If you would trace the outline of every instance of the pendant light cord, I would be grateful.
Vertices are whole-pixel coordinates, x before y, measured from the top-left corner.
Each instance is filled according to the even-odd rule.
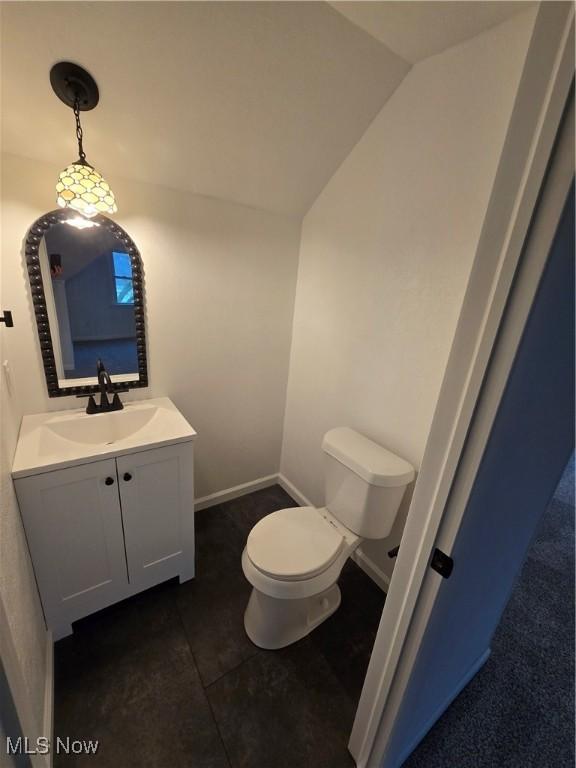
[[[79,98],[75,98],[73,109],[76,123],[76,135],[78,143],[79,157],[81,164],[86,164],[87,166],[86,156],[83,149],[83,132],[80,120]]]

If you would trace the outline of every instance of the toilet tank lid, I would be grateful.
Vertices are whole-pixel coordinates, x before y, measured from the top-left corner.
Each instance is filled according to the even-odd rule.
[[[383,487],[396,487],[409,484],[414,478],[415,472],[411,464],[407,461],[350,428],[340,427],[329,430],[324,437],[322,447],[325,452],[339,461],[371,485]]]

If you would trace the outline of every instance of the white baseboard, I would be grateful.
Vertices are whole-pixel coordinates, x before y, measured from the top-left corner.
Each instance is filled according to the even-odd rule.
[[[224,502],[235,499],[252,492],[258,490],[271,486],[278,483],[279,479],[277,473],[242,484],[199,498],[195,500],[195,510],[199,511]]]
[[[314,506],[310,500],[300,492],[294,484],[289,481],[286,477],[281,474],[277,475],[277,481],[280,486],[297,502],[299,506]]]
[[[384,592],[388,591],[390,583],[390,577],[375,564],[359,547],[354,552],[351,557],[351,558]]]
[[[286,478],[280,474],[273,474],[199,498],[195,500],[195,510],[200,511],[224,502],[235,499],[252,492],[258,490],[278,484],[296,501],[299,506],[315,506]]]
[[[54,735],[53,731],[54,727],[54,645],[52,632],[48,631],[46,637],[46,673],[44,693],[44,715],[42,736],[48,737],[52,745],[54,742]],[[52,750],[47,757],[47,765],[52,768],[53,763]]]
[[[489,657],[491,652],[489,647],[471,666],[464,676],[461,679],[455,688],[436,710],[410,744],[404,750],[401,754],[401,758],[397,762],[398,767],[403,765],[403,764],[450,705],[483,666]]]

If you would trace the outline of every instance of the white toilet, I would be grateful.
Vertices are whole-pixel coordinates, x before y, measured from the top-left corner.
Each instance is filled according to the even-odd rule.
[[[242,557],[243,572],[253,588],[244,617],[245,629],[250,639],[262,649],[279,649],[304,637],[336,610],[340,603],[340,592],[337,582],[346,560],[363,540],[385,538],[390,532],[406,487],[414,479],[414,469],[408,462],[349,428],[335,428],[325,434],[322,446],[325,456],[325,488],[326,506],[322,508],[306,507],[287,508],[270,514],[257,523],[250,532]]]

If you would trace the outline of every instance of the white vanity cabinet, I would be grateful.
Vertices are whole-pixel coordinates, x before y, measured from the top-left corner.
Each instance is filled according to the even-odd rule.
[[[192,442],[121,456],[116,460],[117,466],[128,574],[131,585],[138,591],[177,575],[184,581],[194,575],[194,562],[193,467]]]
[[[30,477],[14,481],[47,624],[57,638],[69,633],[71,621],[97,610],[126,596],[129,584],[124,551],[124,540],[115,459],[110,459]]]
[[[56,639],[71,633],[73,621],[176,575],[182,581],[194,576],[194,522],[193,443],[189,441],[130,453],[74,466],[15,478],[15,486],[47,624]]]

